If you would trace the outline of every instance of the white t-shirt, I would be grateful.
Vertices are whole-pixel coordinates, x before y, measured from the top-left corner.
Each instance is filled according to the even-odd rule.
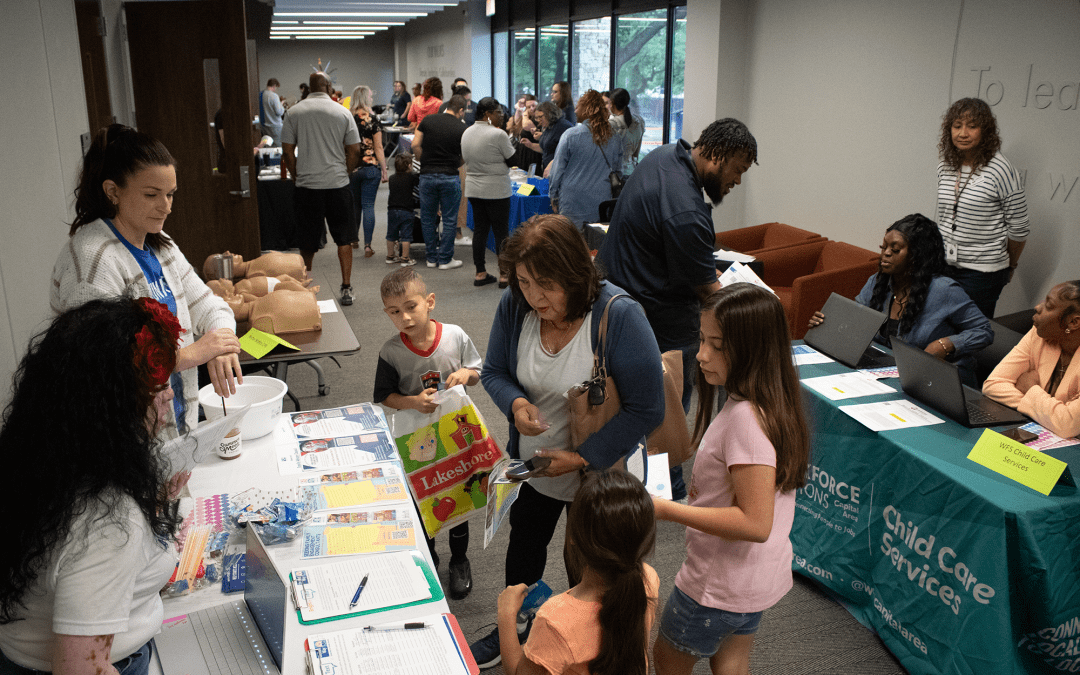
[[[776,492],[772,528],[769,538],[762,543],[726,539],[686,527],[687,557],[675,580],[675,586],[703,606],[741,613],[763,611],[778,602],[793,585],[791,567],[793,552],[789,537],[795,510],[795,491]],[[688,502],[691,506],[726,507],[734,505],[736,495],[729,467],[741,464],[776,466],[776,451],[760,427],[752,403],[729,398],[704,434],[695,458]]]
[[[164,613],[159,591],[169,580],[178,559],[175,547],[156,538],[134,500],[125,496],[121,503],[126,512],[99,521],[96,514],[85,514],[73,523],[72,534],[41,571],[34,586],[21,598],[26,607],[20,614],[21,620],[0,626],[0,648],[9,659],[22,666],[38,670],[51,671],[56,634],[91,636],[114,634],[109,661],[115,662],[131,654],[159,632]]]
[[[576,334],[557,354],[551,355],[542,347],[540,340],[540,319],[534,310],[525,316],[519,338],[518,351],[517,379],[531,403],[539,408],[544,419],[552,426],[538,436],[520,436],[519,453],[522,460],[529,460],[541,448],[569,449],[569,407],[565,393],[569,388],[586,380],[591,376],[593,362],[591,332],[591,312],[587,314]],[[574,471],[557,477],[536,477],[528,479],[531,486],[545,496],[571,502],[580,484],[580,472]]]

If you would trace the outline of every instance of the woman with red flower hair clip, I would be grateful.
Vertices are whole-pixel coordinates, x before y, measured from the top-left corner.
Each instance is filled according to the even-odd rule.
[[[20,507],[18,517],[8,519],[5,530],[10,545],[0,547],[0,673],[85,673],[141,675],[147,672],[156,635],[164,615],[159,590],[168,580],[178,559],[173,541],[181,523],[174,501],[190,474],[172,475],[159,448],[158,430],[171,414],[172,391],[168,382],[177,364],[181,325],[165,306],[149,298],[94,300],[59,315],[46,330],[33,339],[15,375],[12,395],[0,429],[0,456],[8,473],[3,496]]]
[[[205,364],[218,395],[227,396],[235,392],[235,382],[243,381],[238,356],[240,350],[233,313],[225,303],[211,292],[162,228],[171,208],[176,187],[175,160],[161,142],[123,125],[115,124],[99,130],[85,158],[76,195],[76,218],[70,229],[71,240],[60,252],[53,271],[49,302],[56,314],[92,299],[120,296],[147,297],[163,302],[161,312],[174,315],[184,330],[171,382],[176,394],[172,410],[160,432],[170,438],[197,425],[198,393],[196,366]]]

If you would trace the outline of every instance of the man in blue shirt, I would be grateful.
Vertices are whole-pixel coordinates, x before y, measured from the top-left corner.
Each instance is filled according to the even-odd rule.
[[[607,271],[607,279],[629,292],[643,307],[662,353],[675,349],[683,351],[683,408],[688,410],[693,383],[700,326],[700,302],[719,289],[714,259],[715,233],[711,212],[757,159],[757,142],[744,124],[730,117],[711,123],[692,146],[683,139],[648,153],[627,181],[614,209],[609,229],[597,257]],[[673,498],[686,497],[680,466],[672,469]]]

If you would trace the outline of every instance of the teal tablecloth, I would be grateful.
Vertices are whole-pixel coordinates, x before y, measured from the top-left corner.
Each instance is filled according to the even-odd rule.
[[[902,431],[872,432],[840,410],[839,406],[903,398],[898,378],[886,380],[898,393],[833,402],[804,386],[803,401],[814,433],[807,485],[797,493],[796,516],[791,534],[795,555],[793,569],[832,590],[858,620],[877,631],[889,649],[911,673],[985,673],[1080,672],[1080,496],[1076,488],[1059,484],[1047,497],[965,458],[983,431],[952,422]],[[800,367],[800,378],[847,372],[840,363]],[[1080,468],[1080,450],[1075,447],[1051,452],[1069,462],[1074,473]]]

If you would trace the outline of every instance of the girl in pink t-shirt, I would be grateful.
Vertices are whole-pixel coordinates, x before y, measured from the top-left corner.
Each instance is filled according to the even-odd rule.
[[[507,587],[498,599],[498,619],[502,662],[506,675],[648,675],[648,640],[658,600],[658,577],[654,569],[642,561],[653,549],[655,538],[654,503],[639,480],[624,471],[613,469],[587,474],[569,509],[566,531],[568,564],[581,572],[581,582],[565,593],[552,597],[538,609],[527,643],[519,645],[515,621],[528,588],[523,584]]]
[[[653,655],[657,675],[690,674],[697,660],[708,657],[713,674],[748,675],[753,639],[763,610],[777,603],[792,586],[790,530],[794,516],[795,491],[805,483],[810,437],[802,412],[800,384],[792,361],[789,332],[783,307],[773,294],[748,283],[726,286],[705,301],[701,316],[698,387],[699,401],[694,437],[698,446],[687,505],[656,498],[656,518],[686,524],[687,558],[676,577],[675,586],[665,606]],[[710,421],[718,386],[723,386],[729,396],[718,414]]]

